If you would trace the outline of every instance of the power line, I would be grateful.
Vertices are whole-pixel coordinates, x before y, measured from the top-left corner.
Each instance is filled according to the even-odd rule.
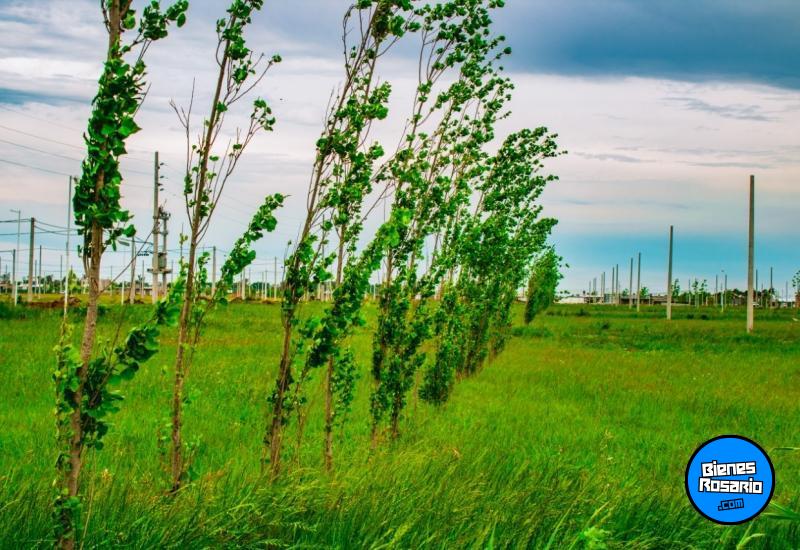
[[[0,143],[4,143],[21,148],[43,154],[44,154],[80,163],[84,160],[67,156],[37,148],[20,144],[0,138]],[[132,169],[125,169],[124,171],[126,172],[149,176],[150,173]],[[119,160],[124,160],[128,156],[122,156]]]
[[[84,147],[48,138],[38,135],[30,133],[3,125],[0,125],[0,128],[13,132],[37,139],[81,150],[84,150]]]
[[[83,159],[79,159],[72,157],[66,156],[36,148],[16,143],[11,141],[5,140],[0,138],[0,143],[4,143],[28,150],[61,158],[81,163]]]
[[[37,170],[58,175],[70,177],[72,175],[66,173],[57,171],[35,166],[17,162],[4,159],[0,158],[0,162],[18,166],[31,169]]]
[[[45,122],[51,125],[57,126],[67,130],[76,131],[75,128],[69,127],[65,125],[58,123],[54,121],[42,118],[10,108],[4,105],[0,105],[0,109],[1,109],[29,118],[43,122]]]
[[[0,128],[33,138],[84,151],[85,147],[73,144],[48,138],[4,125],[0,125]],[[153,162],[149,159],[139,158],[133,155],[131,155],[129,150],[125,157],[135,161],[148,163]],[[52,124],[55,124],[35,117],[6,108],[6,110],[13,112]],[[78,130],[61,126],[62,127],[69,130],[78,132]],[[142,153],[146,153],[145,151],[141,151]]]

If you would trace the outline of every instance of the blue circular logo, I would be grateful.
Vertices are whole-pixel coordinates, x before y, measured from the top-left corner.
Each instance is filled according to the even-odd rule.
[[[735,435],[724,435],[712,439],[702,444],[691,457],[686,469],[685,487],[690,501],[700,514],[714,522],[727,525],[743,523],[754,518],[766,508],[774,492],[774,468],[766,452],[756,443],[746,438]]]

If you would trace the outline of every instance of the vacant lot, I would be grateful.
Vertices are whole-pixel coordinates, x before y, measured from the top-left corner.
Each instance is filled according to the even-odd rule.
[[[287,463],[296,465],[276,485],[259,478],[259,460],[267,394],[275,379],[280,308],[268,305],[233,304],[214,313],[193,367],[185,433],[195,440],[194,483],[175,498],[167,498],[158,436],[167,421],[174,333],[166,331],[166,347],[123,392],[127,396],[101,451],[91,456],[87,478],[86,546],[173,547],[240,546],[261,547],[584,547],[737,547],[797,547],[800,543],[800,522],[762,516],[750,524],[722,528],[699,517],[685,497],[682,481],[687,460],[700,443],[718,434],[735,433],[754,439],[771,453],[777,480],[773,502],[800,511],[800,453],[773,448],[800,446],[800,327],[794,311],[758,312],[755,335],[745,336],[743,313],[676,308],[676,321],[666,323],[659,308],[632,314],[626,307],[557,306],[526,328],[517,324],[505,351],[477,376],[459,383],[450,402],[439,410],[413,399],[399,440],[370,453],[368,415],[370,340],[366,328],[356,337],[362,374],[353,412],[343,432],[337,434],[335,475],[322,473],[321,395],[310,395],[308,423],[299,444],[294,420],[290,428]],[[53,452],[51,371],[59,323],[58,310],[11,314],[6,307],[0,320],[0,539],[6,547],[48,546]],[[148,311],[145,305],[125,309],[110,307],[101,324],[106,337]]]

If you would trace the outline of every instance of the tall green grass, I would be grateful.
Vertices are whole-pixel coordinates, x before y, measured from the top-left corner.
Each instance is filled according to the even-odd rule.
[[[318,378],[309,388],[310,415],[303,442],[298,447],[294,427],[287,434],[287,476],[271,485],[259,476],[260,443],[264,429],[265,397],[274,382],[279,339],[279,308],[273,305],[233,304],[214,313],[193,367],[186,417],[186,435],[198,441],[193,483],[174,498],[163,496],[166,485],[157,439],[168,415],[170,368],[175,352],[171,334],[158,354],[125,390],[127,398],[108,435],[104,451],[90,455],[85,482],[85,547],[145,548],[265,547],[406,548],[571,548],[800,547],[800,522],[762,516],[749,525],[722,527],[701,518],[690,505],[683,490],[685,464],[699,443],[721,433],[738,433],[754,439],[767,449],[799,445],[800,330],[793,311],[758,311],[755,335],[744,336],[743,311],[677,308],[675,322],[663,321],[663,308],[645,308],[640,314],[609,306],[557,306],[526,327],[517,325],[505,351],[477,376],[459,383],[449,403],[437,410],[411,397],[400,440],[370,454],[368,407],[369,331],[356,334],[357,353],[364,367],[351,417],[343,432],[337,432],[335,474],[322,472],[322,395]],[[49,379],[59,321],[58,310],[0,314],[0,540],[5,548],[49,546],[53,450],[52,391]],[[773,501],[791,511],[800,510],[800,452],[772,451],[777,480]],[[146,314],[147,305],[126,309],[111,306],[101,319],[102,336],[111,339],[122,314],[123,327]]]

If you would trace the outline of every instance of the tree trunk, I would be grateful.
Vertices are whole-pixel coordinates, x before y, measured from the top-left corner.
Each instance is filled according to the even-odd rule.
[[[194,193],[194,205],[190,222],[191,231],[186,281],[179,323],[172,405],[171,458],[172,494],[180,489],[184,467],[182,448],[182,407],[186,370],[185,348],[188,344],[188,325],[194,301],[194,284],[195,264],[202,216],[203,196],[206,186],[206,179],[208,171],[208,164],[218,120],[220,99],[225,78],[229,56],[229,40],[224,42],[224,51],[218,75],[209,118],[202,144],[202,151]],[[229,27],[235,22],[232,16],[228,23]]]
[[[84,443],[81,424],[83,393],[89,372],[89,366],[96,338],[96,330],[98,314],[98,303],[100,292],[100,274],[103,240],[103,231],[98,222],[93,221],[91,227],[91,241],[86,273],[89,288],[87,308],[81,345],[81,365],[78,372],[79,384],[74,396],[73,409],[70,420],[71,431],[69,459],[69,471],[65,473],[67,490],[70,498],[77,497],[79,493]],[[118,44],[120,39],[120,0],[113,0],[108,7],[109,38],[107,59],[112,57],[112,48]],[[72,550],[75,546],[75,524],[70,517],[71,529],[62,534],[57,542],[57,546],[63,549]],[[95,182],[95,199],[104,185],[104,172],[100,171]]]
[[[392,406],[391,419],[391,435],[393,440],[396,440],[399,436],[399,420],[402,407],[403,394],[399,387],[395,394]]]
[[[282,444],[284,399],[290,382],[292,323],[292,318],[288,316],[284,323],[284,336],[281,360],[279,370],[279,378],[272,410],[272,420],[265,435],[264,446],[264,454],[262,458],[262,473],[266,468],[265,460],[268,447],[269,457],[271,476],[273,480],[279,475]]]
[[[380,359],[381,363],[373,367],[376,373],[380,373],[384,364],[386,363],[386,357],[389,347],[383,334],[377,333],[381,340],[379,345],[381,349]],[[382,292],[386,292],[388,287],[391,283],[393,267],[392,256],[390,252],[387,256],[387,271],[385,283],[385,288],[381,288]],[[372,449],[377,448],[378,438],[378,423],[377,419],[373,419],[371,430],[371,445]],[[379,301],[381,308],[378,315],[387,315],[387,309],[383,303],[383,297]],[[379,378],[375,376],[374,381],[373,392],[378,392],[381,382]]]
[[[179,322],[172,403],[171,452],[170,461],[171,483],[171,492],[175,493],[180,489],[184,470],[182,439],[182,415],[183,393],[185,381],[185,354],[188,337],[188,323],[193,303],[194,271],[196,248],[195,228],[193,223],[192,231],[193,235],[190,247],[186,282]]]
[[[331,471],[333,467],[333,450],[332,446],[333,438],[333,385],[334,363],[333,354],[328,361],[325,382],[325,415],[324,438],[324,462],[326,471]]]
[[[333,380],[335,364],[333,352],[328,360],[325,382],[325,415],[324,438],[324,448],[323,452],[325,469],[330,472],[333,467],[333,418],[334,414],[333,407]],[[341,283],[343,265],[344,245],[344,235],[346,228],[341,231],[339,242],[335,284],[337,288]]]
[[[82,413],[83,390],[88,376],[89,365],[96,338],[96,328],[97,324],[100,274],[100,263],[102,240],[102,230],[96,222],[92,224],[92,235],[90,256],[87,274],[89,289],[87,308],[81,345],[81,365],[78,372],[80,383],[74,395],[73,410],[70,419],[70,428],[72,433],[69,445],[69,470],[61,473],[65,480],[69,498],[77,497],[80,489],[80,476],[82,468],[83,451],[84,447],[81,421]],[[62,524],[71,524],[71,528],[62,534],[57,542],[57,546],[63,549],[72,550],[75,546],[75,525],[72,518],[61,517]]]
[[[185,287],[179,321],[172,402],[171,425],[171,443],[170,466],[171,483],[170,492],[174,494],[181,488],[184,471],[184,462],[182,436],[182,414],[183,396],[186,374],[186,347],[188,343],[188,328],[193,302],[195,263],[195,259],[197,244],[197,230],[199,219],[195,216],[191,228],[192,235],[189,250]]]

